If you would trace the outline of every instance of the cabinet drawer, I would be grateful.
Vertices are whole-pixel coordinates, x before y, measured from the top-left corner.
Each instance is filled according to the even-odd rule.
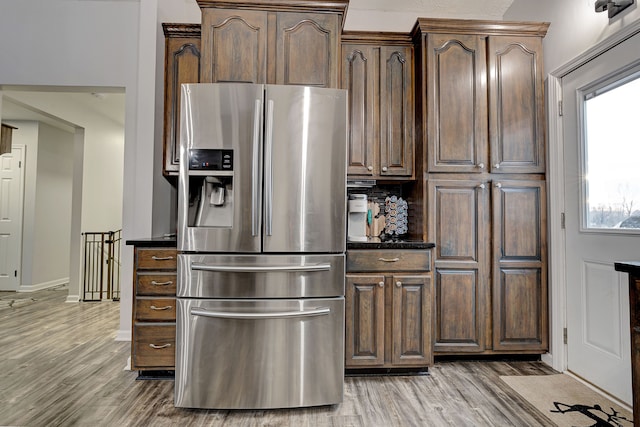
[[[431,255],[430,250],[385,249],[379,250],[353,250],[347,251],[347,264],[346,268],[347,272],[381,272],[404,271],[418,271],[422,272],[431,270]]]
[[[176,282],[177,278],[176,274],[137,274],[136,295],[146,295],[153,296],[157,295],[162,296],[176,296]]]
[[[175,321],[176,317],[176,302],[175,298],[136,298],[135,305],[135,320],[147,322],[148,321],[161,321],[168,322]]]
[[[161,249],[151,248],[149,249],[137,249],[137,263],[136,268],[141,270],[144,269],[148,270],[151,269],[177,269],[177,249]]]
[[[134,337],[132,352],[132,369],[149,368],[173,368],[175,365],[175,324],[156,325],[142,324],[136,324],[134,327]]]

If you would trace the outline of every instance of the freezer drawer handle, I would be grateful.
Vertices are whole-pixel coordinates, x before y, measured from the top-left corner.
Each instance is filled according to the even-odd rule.
[[[149,348],[150,347],[154,349],[162,349],[167,348],[172,346],[170,345],[172,344],[168,343],[163,345],[149,344]]]
[[[190,310],[191,315],[207,317],[231,319],[266,319],[289,318],[303,317],[327,315],[330,314],[330,308],[326,307],[321,307],[313,309],[300,311],[268,312],[260,313],[256,312],[252,313],[238,312],[214,311],[210,311],[202,309],[194,308]]]
[[[290,271],[294,272],[305,271],[326,271],[331,269],[331,264],[297,265],[285,265],[263,266],[242,266],[224,265],[216,266],[197,263],[192,263],[191,266],[192,270],[198,270],[218,272],[283,272]]]

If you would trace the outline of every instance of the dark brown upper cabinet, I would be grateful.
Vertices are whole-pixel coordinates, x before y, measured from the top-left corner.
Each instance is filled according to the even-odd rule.
[[[542,41],[549,24],[539,23],[430,19],[418,19],[412,33],[416,47],[416,92],[417,126],[426,145],[426,172],[481,173],[545,173],[545,127],[542,55]]]
[[[163,174],[168,175],[177,175],[179,171],[179,145],[180,123],[180,88],[182,83],[198,83],[200,75],[201,52],[200,47],[201,33],[199,24],[180,24],[162,23],[165,37],[164,99],[163,158]]]
[[[197,0],[202,12],[202,55],[201,82],[236,82],[300,85],[339,88],[340,30],[348,1],[288,1],[284,0],[263,2],[221,1]]]
[[[342,88],[349,90],[348,176],[376,179],[410,179],[414,177],[414,148],[413,49],[408,35],[381,33],[345,32],[342,37],[343,41],[342,50]]]

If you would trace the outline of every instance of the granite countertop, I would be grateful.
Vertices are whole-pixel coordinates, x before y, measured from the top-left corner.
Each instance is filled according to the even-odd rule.
[[[351,242],[347,241],[347,250],[352,249],[430,249],[435,247],[434,243],[415,240],[382,240],[378,238],[368,240],[367,242]]]
[[[383,240],[377,238],[364,242],[347,242],[346,246],[347,250],[352,249],[430,249],[435,247],[434,243],[415,240]],[[166,236],[146,238],[132,239],[126,240],[126,245],[156,247],[175,247],[177,244],[176,235]]]
[[[640,275],[640,261],[618,261],[614,263],[615,270],[618,271],[625,272],[636,275]]]
[[[173,247],[177,246],[177,241],[175,235],[168,235],[170,236],[153,237],[149,238],[131,239],[124,242],[128,245],[138,246],[159,247]]]

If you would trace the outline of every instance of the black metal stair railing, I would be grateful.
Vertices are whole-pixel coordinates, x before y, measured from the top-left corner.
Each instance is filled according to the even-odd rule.
[[[100,232],[88,232],[82,233],[83,239],[83,301],[100,301],[107,300],[120,301],[120,260],[121,230],[116,231]]]

